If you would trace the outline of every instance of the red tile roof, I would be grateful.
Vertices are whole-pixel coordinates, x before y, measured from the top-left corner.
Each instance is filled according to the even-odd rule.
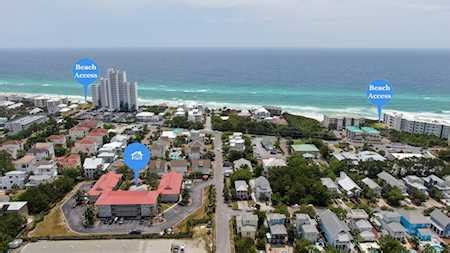
[[[174,172],[170,172],[163,175],[160,181],[158,188],[158,192],[161,194],[167,195],[180,194],[183,179],[183,175],[179,173]]]
[[[91,145],[95,144],[95,141],[88,137],[86,137],[76,142],[76,144]]]
[[[108,192],[103,192],[98,199],[95,204],[98,205],[154,205],[157,203],[158,193],[157,191],[110,191]]]
[[[17,140],[8,140],[2,143],[4,144],[1,145],[13,145],[11,144],[16,145],[22,145],[23,143],[23,141]]]
[[[104,136],[108,135],[108,131],[105,129],[101,128],[97,128],[93,130],[88,134],[91,136]]]
[[[114,172],[110,172],[101,176],[97,182],[95,184],[90,190],[88,193],[89,196],[98,196],[105,192],[112,191],[116,186],[121,179],[122,178],[122,174],[117,174]]]
[[[68,131],[70,132],[77,131],[81,131],[85,132],[89,131],[89,128],[87,127],[79,126],[75,126],[73,127]]]
[[[90,129],[97,127],[98,122],[97,120],[87,119],[83,121],[78,124],[78,126],[92,128]]]
[[[71,154],[69,155],[70,156],[57,158],[57,162],[64,168],[74,168],[78,166],[81,166],[81,162],[80,155],[78,154]]]
[[[48,140],[51,141],[65,141],[65,136],[63,135],[52,135],[48,137]]]

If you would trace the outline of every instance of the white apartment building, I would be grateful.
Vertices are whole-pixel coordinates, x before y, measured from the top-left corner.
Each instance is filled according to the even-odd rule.
[[[108,78],[101,78],[99,83],[95,84],[91,86],[91,90],[93,102],[96,106],[109,109],[114,111],[117,110],[137,110],[137,82],[131,82],[127,81],[126,72],[110,68],[108,71]]]
[[[445,139],[449,139],[450,129],[450,123],[444,121],[424,119],[414,118],[406,118],[403,114],[397,113],[385,113],[383,118],[384,123],[389,127],[398,131],[406,132],[416,134],[434,135],[440,138]]]
[[[23,171],[10,171],[4,174],[6,175],[2,177],[0,177],[0,188],[6,190],[11,190],[15,185],[19,188],[23,188],[25,185],[25,181],[27,176],[27,172]]]

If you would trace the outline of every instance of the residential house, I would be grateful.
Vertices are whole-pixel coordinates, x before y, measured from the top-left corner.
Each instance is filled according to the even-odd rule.
[[[243,237],[248,238],[255,239],[258,223],[258,216],[253,214],[245,213],[244,214],[237,216],[236,217],[236,226],[237,234],[239,234]]]
[[[252,190],[255,195],[256,200],[259,201],[265,202],[266,201],[271,201],[272,191],[269,181],[263,176],[261,176],[251,181],[253,183],[252,188]]]
[[[188,162],[185,160],[173,160],[171,161],[170,162],[170,170],[171,172],[175,172],[179,173],[183,175],[187,175],[188,169]]]
[[[89,131],[88,137],[95,141],[98,147],[99,146],[103,145],[103,138],[107,136],[108,136],[108,132],[106,129],[100,128],[95,128],[97,129],[93,129],[90,133]]]
[[[125,147],[127,145],[128,141],[130,138],[130,136],[128,135],[118,134],[114,136],[111,139],[111,143],[116,142],[122,143]]]
[[[396,187],[400,189],[404,195],[407,195],[407,187],[403,181],[397,179],[390,174],[384,171],[377,174],[377,177],[381,180],[386,184],[393,188],[394,187]]]
[[[239,200],[244,200],[248,199],[248,185],[246,181],[242,180],[236,180],[234,183],[236,195],[236,198]]]
[[[276,152],[275,143],[276,139],[275,137],[267,136],[263,136],[261,140],[261,144],[262,146],[267,152],[274,153]]]
[[[34,175],[48,175],[52,177],[58,176],[57,175],[57,164],[52,160],[44,160],[36,162],[36,163],[32,171]]]
[[[200,160],[203,154],[204,146],[202,142],[198,141],[194,141],[188,144],[188,152],[189,159],[194,160]]]
[[[234,132],[233,134],[229,136],[229,147],[230,151],[234,151],[243,152],[245,149],[245,141],[243,138],[243,137],[242,133],[238,132]]]
[[[55,155],[54,148],[54,144],[52,143],[46,143],[42,142],[40,143],[36,143],[32,149],[30,151],[35,157],[37,161],[49,159],[53,159]]]
[[[286,216],[284,214],[276,213],[269,213],[266,217],[266,225],[268,226],[269,230],[269,234],[267,234],[267,239],[270,244],[286,244],[288,239],[288,235],[287,230],[285,224],[286,220]]]
[[[320,179],[323,186],[324,185],[327,189],[328,191],[334,193],[338,193],[339,195],[340,191],[338,185],[330,178],[326,177],[328,178],[322,178]]]
[[[83,139],[76,141],[74,146],[72,149],[72,153],[83,153],[89,155],[95,154],[97,152],[98,146],[96,142],[92,139],[88,137],[84,137]]]
[[[426,187],[427,187],[430,189],[434,187],[435,188],[440,191],[443,192],[446,197],[450,197],[450,183],[432,174],[433,175],[428,176],[423,178]]]
[[[362,183],[369,189],[373,191],[376,195],[376,196],[380,196],[381,194],[381,190],[382,190],[381,186],[379,186],[376,182],[371,179],[367,177],[363,179],[362,178]]]
[[[158,191],[109,191],[100,195],[100,196],[95,203],[95,205],[98,209],[98,217],[103,218],[124,217],[128,217],[134,219],[140,219],[144,217],[149,217],[153,215],[157,212],[157,207]]]
[[[168,167],[168,162],[164,161],[166,160],[156,159],[158,160],[151,160],[149,169],[151,173],[152,172],[156,173],[160,176],[161,176],[166,173],[167,173]]]
[[[263,159],[262,162],[263,168],[265,173],[268,173],[271,168],[278,167],[283,167],[287,165],[286,161],[284,159],[271,157],[272,158]]]
[[[414,175],[409,175],[403,178],[403,180],[407,187],[407,191],[410,193],[414,191],[418,191],[428,196],[428,191],[427,187],[424,186],[424,182],[423,179],[418,177]]]
[[[28,178],[28,182],[24,186],[29,188],[32,187],[36,187],[40,185],[45,183],[49,183],[53,181],[56,177],[51,175],[43,174],[39,175],[32,175]]]
[[[294,154],[302,155],[305,158],[310,158],[308,157],[315,158],[319,158],[320,154],[320,151],[315,145],[311,144],[294,144],[296,145],[291,145],[291,149]]]
[[[25,183],[27,176],[27,172],[25,171],[19,171],[15,170],[17,171],[12,171],[6,172],[4,176],[0,178],[1,188],[5,190],[10,190],[14,188],[22,189],[25,185]]]
[[[79,154],[72,153],[64,157],[61,157],[57,158],[57,163],[60,168],[64,169],[68,169],[81,168],[81,159]]]
[[[236,170],[243,168],[247,168],[251,171],[253,171],[251,162],[245,159],[246,158],[241,158],[237,160],[236,159],[233,163],[233,167],[235,171]]]
[[[323,233],[328,244],[334,247],[338,250],[345,252],[353,252],[354,248],[352,243],[353,237],[351,236],[349,227],[342,221],[337,217],[335,213],[327,209],[327,210],[323,211],[319,213],[319,221],[320,227]]]
[[[117,156],[114,152],[98,152],[100,153],[96,156],[99,158],[104,159],[102,160],[106,163],[112,163],[116,160]]]
[[[100,174],[104,171],[109,167],[109,164],[105,163],[104,163],[103,159],[94,157],[90,158],[86,158],[83,164],[84,175],[88,178],[93,179],[96,175]]]
[[[340,172],[340,176],[336,178],[336,182],[344,193],[349,197],[357,197],[359,196],[361,192],[361,188],[344,172]]]
[[[0,150],[3,151],[5,151],[10,154],[13,159],[17,159],[19,155],[19,152],[24,150],[24,142],[19,140],[7,140],[0,146]]]
[[[151,146],[152,157],[165,159],[166,155],[166,152],[170,146],[170,143],[166,141],[155,141]]]
[[[402,241],[404,241],[406,237],[406,231],[404,227],[400,224],[401,215],[399,213],[395,212],[381,211],[383,212],[376,213],[375,215],[377,220],[380,224],[382,229],[389,235],[395,239]]]
[[[97,128],[99,124],[99,121],[92,119],[88,119],[81,121],[78,125],[78,126],[83,127],[85,127],[91,129]]]
[[[49,142],[55,144],[53,145],[58,145],[65,146],[66,144],[66,136],[64,135],[52,135],[47,138],[47,139]]]
[[[400,222],[405,228],[407,233],[412,236],[418,237],[419,239],[423,241],[427,241],[431,240],[431,229],[430,231],[431,224],[431,220],[420,213],[415,211],[413,212],[404,211],[401,216],[400,221]]]
[[[373,231],[373,227],[369,221],[368,222],[369,216],[363,209],[350,209],[347,214],[347,218],[349,226],[352,230],[358,231],[362,242],[369,242],[377,240],[375,234],[371,231]]]
[[[84,137],[88,134],[89,130],[89,128],[80,126],[76,126],[70,129],[69,130],[69,135],[71,140],[73,140],[80,139]]]
[[[302,239],[310,241],[312,243],[314,243],[319,239],[320,235],[319,231],[317,229],[315,220],[311,219],[308,214],[301,213],[297,213],[295,216],[295,220],[296,232],[297,236],[302,238]]]
[[[191,160],[191,169],[193,173],[199,173],[202,175],[210,175],[211,173],[211,161],[206,159],[202,159],[204,160]]]
[[[26,155],[19,159],[12,162],[16,170],[19,171],[29,172],[33,170],[36,162],[36,158],[34,155],[30,154],[26,154]]]
[[[262,107],[257,109],[253,112],[255,119],[260,120],[264,120],[269,117],[270,117],[270,112],[264,108]]]
[[[434,232],[440,236],[445,238],[449,238],[450,236],[450,218],[440,210],[439,209],[435,209],[430,215],[431,221],[431,227]]]
[[[11,213],[15,213],[19,214],[24,217],[27,217],[28,215],[27,201],[15,201],[13,202],[0,202],[0,215]]]

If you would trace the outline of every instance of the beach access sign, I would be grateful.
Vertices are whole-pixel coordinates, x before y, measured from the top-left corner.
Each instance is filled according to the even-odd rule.
[[[389,103],[392,98],[393,93],[392,92],[392,87],[388,81],[384,80],[375,80],[369,84],[367,94],[369,102],[369,103],[374,105],[377,107],[378,119],[380,121],[381,121],[382,113],[382,107]]]
[[[96,63],[92,60],[88,58],[84,58],[79,60],[73,65],[72,70],[73,79],[82,85],[83,85],[83,89],[85,98],[87,97],[88,93],[88,89],[89,85],[93,83],[98,79],[99,75],[99,68]]]

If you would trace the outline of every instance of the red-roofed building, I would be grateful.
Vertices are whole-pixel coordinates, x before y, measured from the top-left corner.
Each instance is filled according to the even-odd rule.
[[[106,129],[100,128],[95,128],[97,129],[93,129],[88,135],[88,137],[92,138],[99,146],[103,144],[103,137],[108,135],[108,131]]]
[[[76,126],[70,129],[69,130],[69,134],[71,139],[73,140],[82,138],[86,136],[89,131],[89,128],[80,126]]]
[[[67,156],[57,158],[57,163],[60,168],[66,169],[70,169],[80,167],[81,169],[81,159],[79,154],[76,154],[74,153]]]
[[[66,143],[66,139],[65,135],[52,135],[47,138],[49,142],[50,142],[56,145],[63,145],[63,147]]]
[[[116,187],[120,181],[122,177],[122,174],[118,174],[114,172],[108,172],[100,177],[94,185],[87,194],[90,201],[94,202],[98,199],[101,194],[106,192],[113,191]]]
[[[158,191],[160,195],[160,200],[163,202],[176,202],[178,201],[180,196],[183,178],[183,175],[179,173],[173,172],[169,172],[171,173],[167,173],[162,176],[158,187]]]
[[[77,153],[81,152],[87,154],[94,154],[98,149],[98,145],[95,140],[90,137],[86,137],[76,142],[74,148],[72,149],[72,153]]]
[[[121,217],[137,218],[144,217],[148,217],[157,212],[157,207],[158,191],[110,191],[102,193],[95,204],[98,209],[98,215],[100,218]]]
[[[84,120],[77,125],[81,127],[86,127],[90,129],[96,128],[98,125],[98,121],[93,119],[88,119]]]

